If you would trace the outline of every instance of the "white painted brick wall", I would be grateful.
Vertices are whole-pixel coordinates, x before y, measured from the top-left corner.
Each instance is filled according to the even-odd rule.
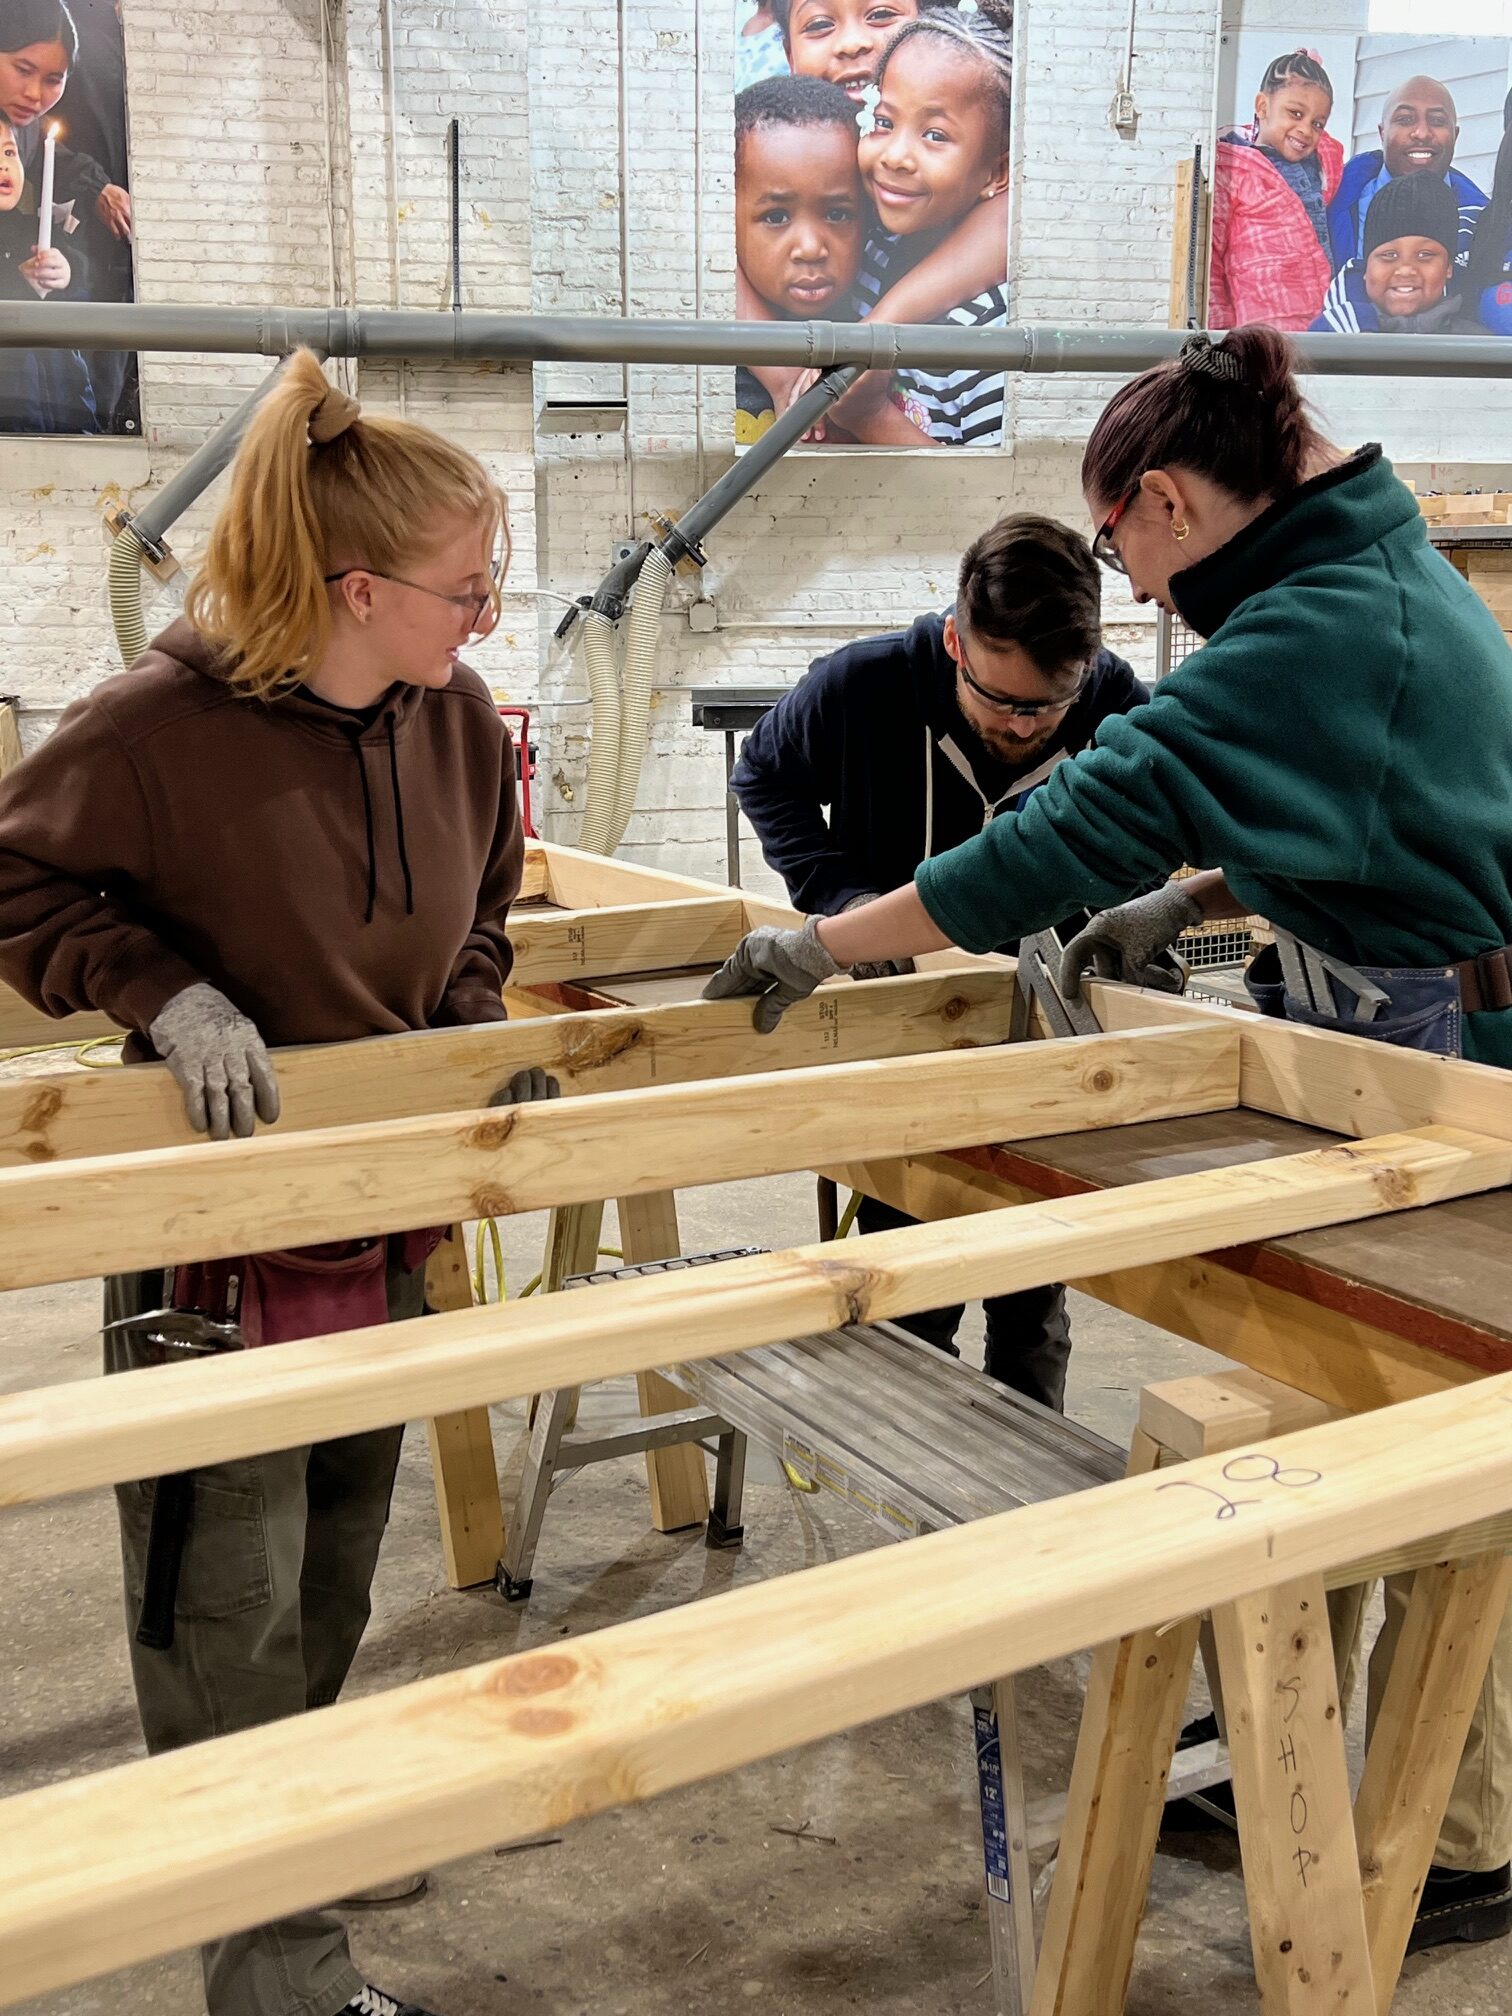
[[[234,10],[133,0],[126,13],[141,298],[438,308],[449,299],[447,119],[463,123],[463,300],[470,307],[549,313],[726,316],[733,305],[731,114],[733,0],[583,0],[574,9],[482,0],[243,0]],[[704,589],[720,611],[714,634],[693,634],[686,608],[697,586],[678,579],[662,625],[652,748],[626,854],[714,874],[724,860],[721,744],[690,726],[687,689],[700,683],[787,683],[824,650],[947,601],[961,548],[1004,508],[1041,508],[1080,523],[1079,446],[1108,386],[1085,377],[1014,381],[1012,450],[980,454],[800,451],[771,473],[713,536]],[[535,707],[547,832],[570,840],[582,817],[587,745],[586,681],[578,652],[552,643],[563,602],[594,587],[621,537],[646,534],[653,509],[676,516],[731,464],[731,372],[553,363],[536,368],[341,366],[367,404],[436,424],[482,453],[511,494],[516,558],[504,623],[475,660],[502,691]],[[1213,0],[1161,0],[1140,6],[1133,83],[1141,121],[1130,139],[1108,124],[1127,32],[1127,0],[1033,0],[1021,10],[1013,276],[1023,320],[1165,324],[1176,163],[1209,136],[1218,27]],[[29,738],[116,662],[105,600],[101,501],[150,495],[263,372],[263,359],[153,356],[144,360],[146,440],[75,448],[9,443],[3,690],[22,692]],[[1512,462],[1512,432],[1483,393],[1369,383],[1326,391],[1327,414],[1345,436],[1379,432],[1401,453]],[[629,400],[623,432],[540,432],[536,423],[547,400]],[[1109,642],[1149,670],[1152,625],[1108,582]],[[218,490],[175,529],[174,547],[192,562]],[[148,582],[149,624],[174,606]],[[1251,0],[1280,24],[1291,0]]]

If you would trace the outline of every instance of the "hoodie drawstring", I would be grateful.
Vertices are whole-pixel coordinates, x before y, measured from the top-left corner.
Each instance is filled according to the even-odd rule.
[[[933,849],[934,788],[933,741],[931,729],[926,721],[924,728],[925,806],[924,860],[932,859]]]
[[[361,745],[363,730],[361,723],[354,722],[343,727],[358,765],[363,795],[368,863],[368,880],[367,897],[364,924],[372,924],[376,907],[377,875],[374,815],[370,784]]]
[[[362,745],[364,726],[359,722],[341,724],[357,763],[362,787],[367,853],[367,895],[364,924],[372,924],[376,913],[377,872],[375,818],[370,782]],[[385,715],[399,858],[404,880],[407,917],[414,914],[413,878],[407,852],[395,733],[396,714],[390,710]]]
[[[407,855],[404,815],[397,760],[395,729],[396,714],[390,709],[385,715],[390,763],[392,793],[395,811],[398,852],[405,885],[406,916],[414,915],[413,884],[410,866]]]

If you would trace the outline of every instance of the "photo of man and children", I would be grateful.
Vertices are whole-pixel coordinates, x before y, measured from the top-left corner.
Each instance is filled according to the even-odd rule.
[[[760,0],[741,9],[735,96],[735,190],[738,315],[747,320],[876,320],[984,327],[1008,322],[1008,212],[1013,0]],[[989,369],[869,371],[828,414],[814,437],[834,444],[999,447],[1003,439],[1004,375]],[[814,381],[815,372],[760,366],[738,373],[736,439],[755,441]]]
[[[1512,334],[1512,41],[1491,38],[1327,36],[1273,53],[1274,32],[1233,37],[1232,125],[1220,123],[1213,178],[1209,326],[1220,329],[1259,320],[1285,330],[1378,333]]]
[[[132,300],[132,207],[128,177],[123,37],[115,0],[0,0],[0,301]],[[0,433],[98,435],[141,431],[136,358],[128,353],[0,349]]]

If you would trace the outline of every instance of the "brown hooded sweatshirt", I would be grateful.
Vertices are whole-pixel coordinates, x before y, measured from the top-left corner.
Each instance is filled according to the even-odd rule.
[[[395,685],[369,726],[300,692],[268,703],[244,697],[217,675],[214,649],[180,619],[125,673],[107,680],[68,709],[53,736],[0,784],[0,976],[52,1016],[94,1008],[143,1033],[172,996],[199,980],[216,985],[277,1046],[505,1019],[500,993],[512,962],[505,918],[519,886],[523,853],[511,742],[480,677],[461,664],[442,690]]]

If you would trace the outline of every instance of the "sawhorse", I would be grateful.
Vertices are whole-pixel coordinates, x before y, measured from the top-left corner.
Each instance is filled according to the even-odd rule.
[[[488,1408],[475,1408],[431,1420],[428,1431],[448,1582],[455,1589],[496,1582],[508,1596],[528,1593],[528,1567],[555,1468],[645,1450],[654,1529],[667,1533],[702,1524],[709,1516],[708,1484],[701,1450],[689,1444],[709,1428],[686,1413],[684,1395],[655,1373],[638,1375],[638,1396],[645,1427],[620,1429],[612,1447],[600,1435],[582,1449],[559,1447],[576,1419],[577,1388],[540,1396],[534,1410],[527,1474],[545,1480],[543,1494],[521,1493],[519,1511],[506,1530]],[[557,1208],[550,1213],[541,1292],[556,1291],[569,1276],[593,1270],[597,1262],[604,1206],[602,1202]],[[668,1191],[618,1201],[622,1245],[627,1256],[649,1261],[677,1254],[679,1242],[674,1194]],[[434,1311],[473,1307],[473,1289],[462,1226],[453,1227],[427,1266],[427,1303]],[[534,1529],[526,1531],[533,1504]]]
[[[1502,1519],[1477,1530],[1468,1558],[1443,1560],[1444,1541],[1430,1541],[1325,1577],[1315,1574],[1260,1591],[1212,1614],[1212,1637],[1226,1726],[1257,1981],[1266,2016],[1321,2016],[1324,2011],[1386,2016],[1458,1764],[1512,1583],[1512,1522]],[[1033,2016],[1117,2016],[1123,2011],[1201,1619],[1192,1616],[1102,1647],[1093,1662],[1032,2003]],[[1146,1388],[1130,1471],[1145,1471],[1231,1449],[1233,1498],[1214,1501],[1214,1517],[1232,1517],[1257,1491],[1306,1488],[1263,1452],[1266,1438],[1329,1417],[1324,1404],[1249,1371]],[[1326,1592],[1401,1571],[1414,1574],[1408,1614],[1352,1806]]]

